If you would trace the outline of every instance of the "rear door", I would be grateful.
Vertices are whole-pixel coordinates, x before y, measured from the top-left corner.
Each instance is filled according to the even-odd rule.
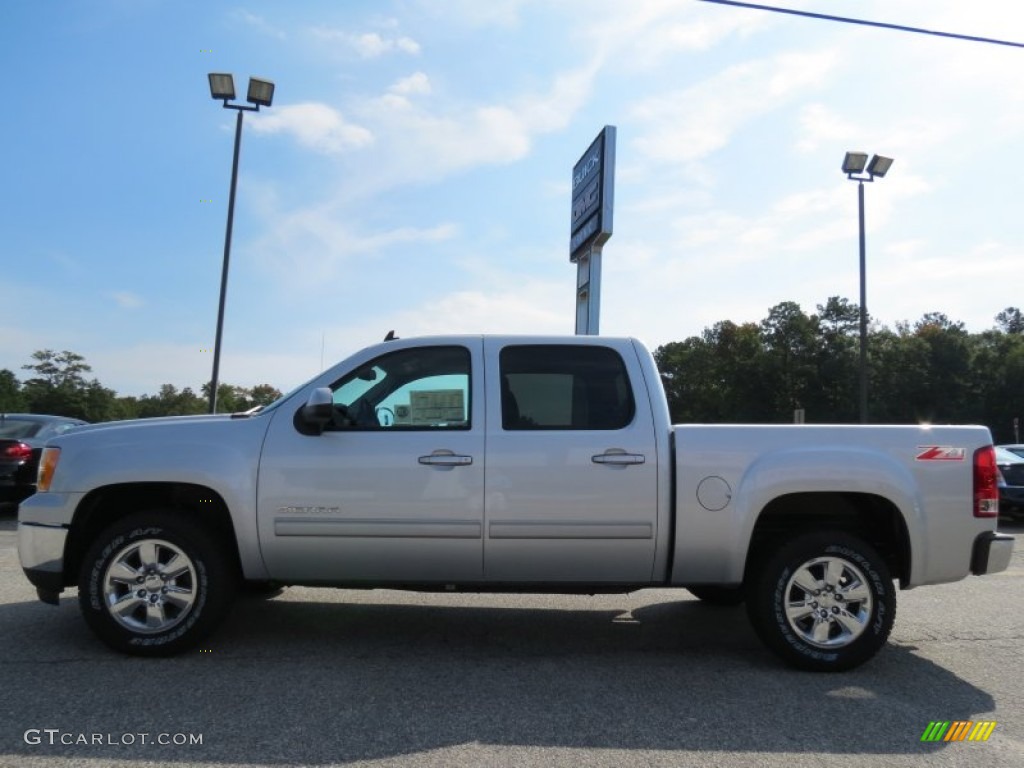
[[[485,578],[495,583],[638,584],[652,580],[657,518],[657,450],[650,404],[643,389],[634,390],[634,383],[643,381],[632,345],[627,342],[522,343],[486,338],[485,351],[488,386],[488,458],[485,476]]]

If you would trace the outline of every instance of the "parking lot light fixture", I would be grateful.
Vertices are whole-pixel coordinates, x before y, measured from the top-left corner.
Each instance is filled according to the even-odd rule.
[[[847,174],[857,174],[863,172],[868,158],[867,153],[851,152],[847,152],[845,156],[842,168],[843,172]]]
[[[256,105],[270,107],[272,102],[274,91],[274,83],[268,80],[250,77],[247,95],[248,102]]]
[[[233,77],[230,73],[210,73],[208,76],[212,99],[226,101],[235,99],[235,95]]]
[[[860,152],[847,152],[844,158],[842,169],[848,179],[858,181],[859,245],[860,285],[859,342],[859,422],[866,425],[868,418],[867,328],[866,265],[866,255],[864,201],[864,181],[872,182],[877,178],[884,178],[894,159],[878,155],[873,155],[869,164],[867,154]]]
[[[893,160],[884,156],[874,155],[867,167],[868,174],[873,177],[880,178],[885,176],[893,162]]]
[[[235,202],[243,118],[244,112],[249,111],[258,112],[261,106],[270,106],[273,98],[274,85],[271,81],[250,77],[247,100],[252,106],[228,103],[235,98],[233,75],[226,73],[208,73],[211,97],[223,101],[224,108],[237,110],[232,168],[219,300],[209,405],[210,413],[216,413],[219,378],[219,367],[228,274],[233,225],[233,215]]]

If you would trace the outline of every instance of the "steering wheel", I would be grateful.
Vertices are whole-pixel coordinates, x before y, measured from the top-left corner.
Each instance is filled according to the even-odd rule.
[[[367,399],[361,397],[349,406],[348,411],[348,415],[354,426],[364,428],[375,428],[381,426],[373,407]]]
[[[382,406],[378,406],[375,411],[376,417],[379,425],[383,427],[389,427],[394,425],[396,418],[394,413],[390,408]]]

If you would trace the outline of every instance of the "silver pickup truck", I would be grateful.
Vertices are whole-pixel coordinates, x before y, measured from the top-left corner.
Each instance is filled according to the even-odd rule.
[[[623,338],[462,336],[393,340],[362,350],[265,408],[241,414],[128,421],[85,426],[50,441],[41,458],[37,492],[19,510],[20,561],[42,600],[56,604],[63,588],[76,585],[85,620],[101,639],[118,651],[163,656],[193,647],[225,617],[236,589],[292,585],[439,590],[576,593],[623,592],[648,587],[685,587],[703,601],[745,604],[756,632],[785,662],[810,670],[846,670],[871,658],[887,641],[895,616],[895,582],[904,589],[1001,571],[1008,566],[1014,539],[995,532],[998,510],[997,474],[990,434],[984,427],[672,426],[660,378],[650,353],[636,340]]]

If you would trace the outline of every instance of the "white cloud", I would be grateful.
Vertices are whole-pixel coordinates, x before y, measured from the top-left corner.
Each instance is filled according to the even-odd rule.
[[[431,93],[431,84],[427,75],[422,72],[415,72],[414,74],[396,81],[389,89],[390,92],[401,95],[419,95]]]
[[[768,112],[781,109],[793,100],[823,86],[837,63],[837,54],[830,50],[808,53],[789,53],[767,59],[735,65],[696,85],[673,93],[657,95],[636,103],[630,111],[630,118],[640,124],[640,134],[633,143],[637,150],[653,160],[683,163],[698,160],[726,146],[736,131],[749,121]]]
[[[474,27],[496,26],[509,28],[520,24],[520,9],[537,0],[446,0],[442,3],[438,3],[433,0],[420,0],[419,4],[426,12],[434,14],[442,19],[444,23],[449,24],[454,20],[463,25]]]
[[[243,9],[236,9],[229,14],[231,18],[244,24],[262,33],[281,39],[286,39],[286,35],[283,31],[269,23],[264,17],[252,13]]]
[[[345,30],[321,26],[316,26],[311,31],[315,38],[329,42],[339,42],[345,44],[353,50],[361,57],[367,59],[377,58],[386,54],[397,52],[413,55],[420,54],[421,46],[414,40],[406,36],[385,37],[376,32],[353,33]]]
[[[353,218],[351,212],[331,204],[313,208],[284,212],[271,208],[265,210],[263,218],[272,223],[269,230],[251,245],[265,272],[273,277],[276,286],[285,290],[316,290],[317,286],[330,287],[343,276],[352,272],[357,258],[365,265],[366,260],[382,259],[390,249],[443,242],[455,238],[459,229],[452,223],[443,223],[428,227],[407,226],[369,233],[357,230],[345,223]]]
[[[401,337],[432,335],[489,333],[500,334],[571,334],[573,330],[573,295],[562,283],[528,278],[518,280],[515,287],[456,291],[399,311],[384,310],[357,323],[331,328],[326,332],[328,360],[337,360],[368,344],[380,341],[387,330],[392,329]],[[338,346],[337,339],[345,340],[344,346]]]
[[[367,195],[395,185],[412,182],[437,181],[454,172],[484,165],[505,165],[521,160],[530,153],[536,136],[560,130],[567,126],[589,98],[598,69],[595,60],[579,68],[554,75],[546,91],[512,97],[503,102],[465,105],[442,104],[418,105],[405,97],[405,93],[426,91],[430,79],[416,75],[400,81],[382,96],[365,102],[357,112],[361,122],[372,127],[379,150],[363,161],[372,165],[361,191]]]
[[[375,137],[368,129],[347,121],[340,112],[325,104],[314,102],[274,107],[274,111],[254,116],[252,129],[256,132],[267,134],[286,133],[295,136],[300,143],[316,151],[328,154],[337,154],[364,147],[372,143]]]
[[[143,306],[145,303],[142,298],[135,294],[127,291],[117,291],[107,295],[116,302],[118,306],[124,309],[135,309]]]
[[[844,119],[824,104],[818,103],[804,107],[800,112],[799,119],[801,134],[796,145],[799,151],[808,152],[817,150],[823,145],[830,146],[861,138],[862,134],[860,127]]]
[[[764,29],[777,22],[771,14],[748,10],[715,8],[699,3],[681,3],[676,0],[632,0],[628,3],[616,2],[607,4],[597,13],[588,14],[594,21],[582,31],[587,48],[606,61],[614,58],[616,69],[648,71],[664,65],[666,59],[680,54],[706,51],[732,36],[746,37],[755,31]],[[586,2],[579,5],[588,12],[593,9],[593,2]]]

